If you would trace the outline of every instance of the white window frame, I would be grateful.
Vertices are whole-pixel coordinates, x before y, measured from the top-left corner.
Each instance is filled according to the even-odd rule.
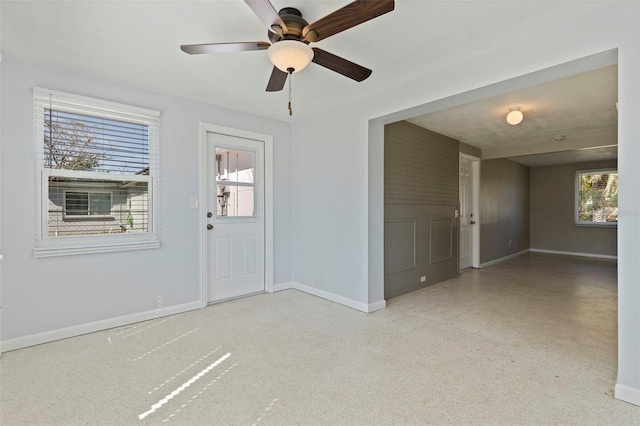
[[[45,257],[160,248],[158,236],[158,211],[159,125],[160,113],[153,110],[36,87],[34,87],[34,132],[36,151],[36,229],[34,257]],[[115,173],[109,173],[45,168],[43,159],[44,153],[44,112],[50,108],[66,112],[97,116],[109,119],[148,125],[149,133],[149,175],[123,175]],[[49,193],[49,178],[53,176],[103,180],[148,182],[148,232],[102,234],[74,236],[49,236],[48,223]]]
[[[579,176],[586,174],[602,173],[609,174],[613,173],[618,174],[618,171],[616,167],[610,168],[593,169],[581,170],[576,170],[574,178],[574,187],[575,185],[574,194],[574,222],[576,226],[585,227],[617,227],[617,222],[603,222],[581,221],[579,217],[580,212],[579,201],[580,181]]]

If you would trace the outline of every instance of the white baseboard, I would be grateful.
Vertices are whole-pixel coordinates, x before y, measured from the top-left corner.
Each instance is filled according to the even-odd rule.
[[[137,313],[127,315],[64,328],[30,335],[2,341],[1,346],[3,352],[9,351],[81,335],[104,330],[130,324],[189,311],[200,309],[201,305],[200,300],[188,303]]]
[[[297,282],[293,282],[291,288],[334,302],[344,305],[363,312],[368,313],[385,308],[386,306],[386,300],[384,300],[368,304],[360,302],[332,293],[312,287]]]
[[[617,260],[617,256],[609,255],[598,254],[588,253],[572,252],[552,250],[541,249],[537,249],[531,248],[530,251],[533,252],[550,254],[565,255],[573,256],[586,257],[605,259]]]
[[[526,253],[530,251],[530,249],[526,249],[524,250],[516,253],[500,258],[496,259],[480,264],[480,268],[484,268],[484,267],[503,262]]]
[[[620,384],[616,384],[615,389],[615,398],[636,405],[640,406],[640,389],[633,388],[625,385]]]
[[[387,300],[384,299],[380,300],[380,301],[368,304],[368,309],[367,313],[370,313],[375,311],[384,309],[386,306],[386,301]]]
[[[273,292],[276,292],[289,289],[294,288],[294,282],[290,281],[290,282],[279,283],[274,285]]]

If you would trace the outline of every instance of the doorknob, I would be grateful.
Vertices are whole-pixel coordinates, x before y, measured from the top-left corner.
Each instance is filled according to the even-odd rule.
[[[471,226],[472,225],[476,223],[475,221],[470,221]]]
[[[212,224],[207,224],[207,230],[212,230],[214,227]]]

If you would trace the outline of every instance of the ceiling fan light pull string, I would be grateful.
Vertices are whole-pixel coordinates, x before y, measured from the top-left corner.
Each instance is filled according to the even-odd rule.
[[[294,68],[290,67],[291,68],[287,68],[287,70],[289,74],[289,100],[288,105],[289,115],[292,116],[292,106],[291,102],[292,86],[292,77],[294,70],[295,72]]]

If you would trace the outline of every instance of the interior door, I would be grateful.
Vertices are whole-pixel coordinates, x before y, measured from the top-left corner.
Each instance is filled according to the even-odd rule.
[[[467,269],[473,265],[474,236],[473,227],[476,226],[476,222],[473,209],[474,205],[474,197],[473,182],[474,178],[472,161],[461,157],[460,160],[460,176],[459,180],[460,208],[460,270]]]
[[[208,169],[207,192],[208,221],[207,242],[208,269],[207,274],[207,300],[211,303],[265,291],[265,238],[264,201],[264,142],[211,132],[207,136]]]

